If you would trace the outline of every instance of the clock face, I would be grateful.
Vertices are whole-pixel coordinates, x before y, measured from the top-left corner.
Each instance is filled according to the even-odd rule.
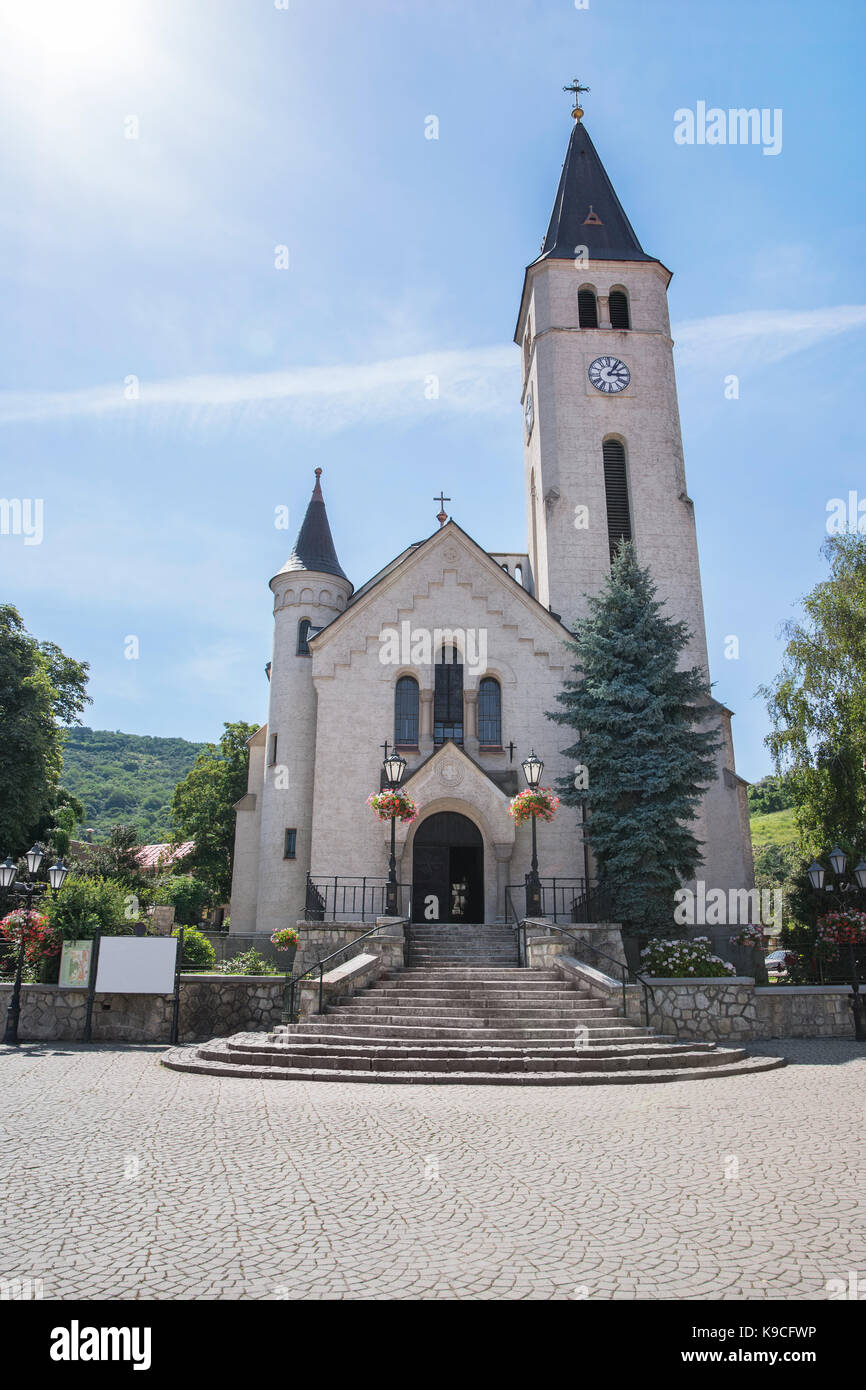
[[[524,413],[526,434],[527,440],[532,432],[534,417],[534,404],[531,390],[526,397]]]
[[[588,369],[588,374],[590,382],[594,388],[601,392],[610,394],[620,392],[628,386],[630,381],[630,373],[628,367],[618,358],[611,356],[601,356],[592,361]]]

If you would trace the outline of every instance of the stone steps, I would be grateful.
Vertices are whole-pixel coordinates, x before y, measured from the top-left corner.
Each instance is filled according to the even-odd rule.
[[[565,979],[555,970],[530,971],[487,958],[476,963],[466,959],[465,937],[438,929],[428,935],[435,943],[436,964],[414,963],[349,998],[327,1004],[325,1012],[265,1034],[242,1034],[189,1048],[174,1048],[161,1059],[169,1068],[215,1075],[288,1080],[439,1084],[585,1085],[638,1083],[747,1074],[784,1065],[784,1059],[750,1056],[741,1048],[678,1041],[624,1018],[618,1008]],[[502,931],[483,930],[493,949]],[[460,959],[442,962],[440,951],[455,951]]]

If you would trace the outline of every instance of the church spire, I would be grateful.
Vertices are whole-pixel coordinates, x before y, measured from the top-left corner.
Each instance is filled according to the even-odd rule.
[[[302,571],[329,574],[348,580],[339,563],[333,542],[320,481],[322,470],[319,466],[315,469],[316,483],[291,555],[281,572]]]
[[[655,259],[645,253],[619,201],[598,154],[582,121],[583,110],[576,104],[573,112],[574,122],[549,226],[537,261],[552,259],[574,259],[580,246],[586,246],[590,260],[650,261]],[[575,103],[580,92],[589,89],[579,87],[575,79],[575,85],[564,90],[575,92]]]

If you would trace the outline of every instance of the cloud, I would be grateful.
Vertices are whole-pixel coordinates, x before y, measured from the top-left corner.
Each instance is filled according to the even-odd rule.
[[[519,358],[513,346],[499,346],[465,351],[431,352],[365,364],[306,367],[271,372],[197,376],[163,381],[141,380],[138,399],[128,399],[125,382],[68,392],[0,392],[0,423],[55,421],[75,417],[100,417],[170,410],[195,410],[199,415],[228,410],[283,411],[299,423],[333,431],[372,419],[376,420],[446,412],[461,414],[494,414],[513,407],[519,392]]]
[[[737,364],[767,365],[815,347],[823,342],[866,325],[866,305],[851,305],[799,311],[775,310],[750,310],[686,322],[673,328],[678,366],[730,365],[736,357]]]
[[[200,426],[230,411],[265,417],[276,412],[302,426],[330,434],[362,423],[447,415],[504,416],[514,411],[519,391],[519,357],[511,345],[422,353],[366,363],[293,368],[281,371],[200,375],[160,381],[140,380],[138,399],[128,399],[125,382],[65,392],[0,392],[0,423],[55,422],[73,418],[121,417],[154,419],[168,414],[186,413]],[[866,304],[798,311],[752,310],[684,322],[674,329],[678,366],[770,364],[866,325]]]

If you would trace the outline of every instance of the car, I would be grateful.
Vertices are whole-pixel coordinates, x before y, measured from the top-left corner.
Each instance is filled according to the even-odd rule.
[[[783,949],[777,949],[770,953],[765,959],[765,965],[768,972],[777,975],[786,975],[788,971],[789,965],[795,958],[793,952]]]

